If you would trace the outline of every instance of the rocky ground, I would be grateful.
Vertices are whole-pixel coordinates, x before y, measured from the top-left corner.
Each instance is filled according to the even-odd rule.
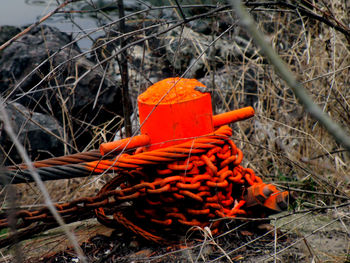
[[[194,236],[189,233],[186,240],[177,245],[167,245],[161,246],[141,239],[120,229],[112,230],[101,225],[94,219],[71,224],[70,228],[74,231],[89,262],[201,262],[331,262],[347,262],[349,258],[349,237],[348,233],[349,219],[343,215],[350,212],[342,209],[337,214],[331,213],[323,213],[316,216],[295,214],[269,223],[260,223],[256,222],[249,224],[244,223],[236,224],[228,222],[227,227],[231,229],[219,238],[211,239],[202,232]],[[21,243],[21,252],[25,262],[65,262],[79,262],[61,230],[55,229],[44,233],[34,238]],[[2,258],[1,262],[12,261],[10,256]]]

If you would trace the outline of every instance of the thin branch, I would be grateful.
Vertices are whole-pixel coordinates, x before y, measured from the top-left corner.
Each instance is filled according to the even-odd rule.
[[[127,52],[126,48],[120,55],[119,60],[119,64],[121,76],[122,84],[122,99],[124,119],[124,125],[126,133],[126,137],[130,137],[132,133],[131,122],[130,115],[131,117],[130,108],[129,83],[128,68]],[[119,18],[121,19],[119,24],[120,26],[120,32],[122,35],[119,41],[121,49],[126,46],[125,38],[123,36],[124,32],[126,34],[124,5],[123,0],[118,0]]]
[[[290,4],[285,1],[263,2],[250,2],[248,1],[244,3],[248,7],[272,6],[278,6],[286,8],[300,12],[300,14],[305,15],[305,16],[310,18],[321,22],[329,26],[342,33],[348,40],[350,37],[350,32],[349,28],[342,24],[337,20],[333,17],[326,13],[323,13],[323,15],[319,15],[299,5]],[[328,19],[327,18],[333,19],[336,23],[336,24],[332,22]],[[322,12],[321,9],[320,12]]]
[[[178,7],[181,15],[185,23],[187,20],[183,10],[181,5],[179,4],[178,0],[175,0],[176,4]]]
[[[66,0],[65,2],[61,4],[55,9],[43,17],[38,21],[34,23],[16,35],[0,46],[0,51],[7,47],[8,46],[19,38],[27,33],[32,29],[40,24],[49,18],[63,8],[69,4],[79,0]]]

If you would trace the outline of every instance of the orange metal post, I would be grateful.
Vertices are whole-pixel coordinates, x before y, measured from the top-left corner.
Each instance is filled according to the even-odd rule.
[[[142,135],[136,136],[132,139],[128,138],[118,141],[101,144],[100,149],[102,155],[112,152],[118,152],[124,149],[129,149],[144,146],[148,146],[148,150],[165,147],[183,142],[191,138],[211,133],[216,128],[234,122],[247,119],[255,115],[253,107],[247,107],[213,116],[210,93],[201,92],[205,86],[197,80],[193,79],[168,78],[154,84],[138,97],[139,115]]]
[[[158,148],[165,147],[182,142],[186,139],[207,134],[213,132],[212,106],[210,93],[206,93],[196,90],[197,87],[206,87],[201,83],[194,79],[190,79],[168,78],[156,83],[147,89],[147,91],[140,95],[138,99],[139,113],[142,134],[147,134],[151,139],[151,145],[148,149],[150,150]]]

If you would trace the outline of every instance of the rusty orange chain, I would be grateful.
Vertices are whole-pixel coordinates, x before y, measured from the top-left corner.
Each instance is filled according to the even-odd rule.
[[[215,133],[211,135],[196,139],[196,144],[192,141],[173,147],[171,152],[167,149],[162,149],[151,152],[146,152],[135,155],[129,155],[125,154],[119,157],[115,160],[105,160],[94,162],[90,162],[79,164],[90,170],[94,170],[97,172],[104,172],[103,168],[120,171],[131,170],[130,175],[136,172],[135,168],[142,169],[143,166],[155,164],[155,160],[163,162],[168,162],[187,157],[189,153],[194,154],[202,153],[222,143],[231,133],[229,127],[225,127],[220,129]],[[55,205],[60,215],[68,222],[70,217],[89,217],[93,216],[93,210],[100,207],[113,207],[135,197],[135,190],[145,189],[158,187],[160,183],[152,185],[149,183],[142,183],[129,188],[130,189],[104,191],[93,197],[88,197],[80,198],[70,202]],[[17,221],[13,227],[17,229],[23,229],[35,223],[42,222],[55,226],[55,221],[48,209],[45,207],[41,209],[32,211],[26,210],[21,210],[16,212]],[[6,212],[0,215],[0,229],[6,228],[10,227]],[[117,186],[128,178],[123,173],[123,176],[117,176],[108,186],[113,185],[117,182]],[[0,240],[0,246],[8,245],[6,239]],[[36,231],[40,231],[40,227],[35,226]],[[39,164],[39,167],[48,166]],[[11,240],[10,236],[7,240]],[[209,136],[212,139],[208,140]],[[28,231],[24,231],[26,234]]]
[[[71,202],[56,205],[59,214],[68,222],[91,217],[95,214],[100,222],[110,227],[114,227],[121,224],[130,230],[150,240],[161,243],[165,243],[169,236],[175,236],[191,226],[205,227],[210,223],[210,219],[232,217],[239,215],[249,216],[256,215],[256,211],[246,204],[245,195],[249,186],[263,184],[261,179],[254,174],[253,170],[239,166],[244,155],[229,138],[232,134],[232,130],[227,126],[222,126],[212,134],[197,138],[181,144],[146,152],[142,152],[132,155],[124,154],[111,160],[105,160],[82,163],[81,165],[87,169],[99,173],[110,171],[117,171],[118,175],[103,187],[95,197],[86,197],[77,199]],[[46,229],[56,226],[56,222],[47,208],[32,211],[22,210],[16,213],[17,220],[13,227],[20,230],[17,234],[17,238],[25,238],[30,234],[34,234]],[[6,214],[0,214],[0,229],[11,227]],[[14,241],[14,235],[8,237],[0,241],[0,246],[5,246]],[[218,233],[221,229],[218,221],[212,225],[213,233]],[[120,210],[121,206],[132,202],[132,209]],[[159,236],[160,231],[165,234],[167,238]],[[273,189],[270,194],[278,191]]]

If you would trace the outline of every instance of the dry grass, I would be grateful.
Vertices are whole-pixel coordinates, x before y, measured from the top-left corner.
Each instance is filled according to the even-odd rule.
[[[345,262],[346,254],[329,248],[329,253],[313,243],[313,238],[322,240],[322,233],[332,233],[334,224],[339,225],[336,229],[341,235],[334,234],[334,240],[339,238],[349,254],[349,205],[339,209],[335,207],[350,200],[350,155],[309,115],[305,113],[292,92],[263,58],[241,28],[235,27],[210,46],[203,45],[204,41],[212,41],[227,28],[224,23],[234,23],[232,12],[227,10],[214,13],[210,19],[211,32],[208,39],[203,39],[203,34],[182,35],[173,41],[187,41],[193,47],[191,55],[193,60],[198,58],[197,64],[201,63],[206,70],[200,72],[190,71],[185,77],[201,77],[203,81],[214,90],[215,112],[225,111],[252,104],[257,112],[253,119],[232,125],[235,131],[233,138],[245,154],[243,165],[253,168],[265,182],[271,182],[284,189],[291,189],[299,193],[299,198],[287,218],[277,217],[273,223],[288,233],[300,235],[284,249],[275,245],[280,241],[275,237],[270,260],[258,255],[258,261],[286,261],[286,257],[279,258],[279,251],[284,255],[290,251],[304,253],[304,261],[311,260],[318,262]],[[266,35],[277,52],[307,89],[315,102],[350,134],[350,42],[341,32],[319,21],[303,16],[294,10],[285,8],[264,6],[256,8],[252,13],[260,28]],[[154,55],[154,48],[151,42],[146,41],[144,46],[131,46],[128,50],[130,58],[130,90],[133,105],[138,94],[153,82],[161,79],[162,75],[157,72],[152,73],[152,67],[147,60]],[[77,179],[46,183],[54,201],[64,201],[87,195],[94,195],[112,175],[99,178]],[[316,8],[312,11],[322,15],[321,10],[331,12],[337,20],[347,26],[350,22],[349,12],[344,1],[336,0],[326,4],[321,1],[314,1]],[[34,185],[17,187],[23,204],[34,205],[42,203],[41,194]],[[241,54],[223,56],[217,52],[213,52],[222,40],[237,47],[237,34],[245,39],[245,46],[240,47]],[[107,138],[106,134],[116,132],[115,128],[107,124],[96,127],[86,126],[96,133],[94,139],[98,143]],[[216,246],[224,258],[235,259],[242,251],[237,252],[231,247],[220,244],[220,240],[211,242],[209,247]],[[107,68],[107,77],[118,79],[118,67],[112,68],[112,59],[101,65]],[[203,254],[206,249],[201,249],[196,255],[189,257],[192,262],[213,260]],[[156,37],[160,43],[159,50],[174,42],[169,41],[169,35],[161,35]],[[186,69],[169,69],[164,75],[182,75]],[[162,30],[164,20],[155,16],[152,23]],[[307,209],[329,207],[328,212],[309,213]],[[184,51],[180,45],[172,58],[177,60]],[[155,32],[141,32],[136,30],[137,38],[146,37]],[[113,53],[103,52],[97,48],[102,60],[108,58]],[[203,231],[205,240],[211,240],[210,232]],[[64,118],[68,118],[66,132],[70,135],[69,117],[67,113]],[[138,19],[127,21],[127,24],[139,24]],[[142,59],[140,64],[132,64],[137,57]],[[245,247],[254,244],[254,240],[241,245]],[[304,230],[313,221],[316,227]],[[153,57],[156,62],[163,57]],[[109,41],[112,37],[103,40]]]

